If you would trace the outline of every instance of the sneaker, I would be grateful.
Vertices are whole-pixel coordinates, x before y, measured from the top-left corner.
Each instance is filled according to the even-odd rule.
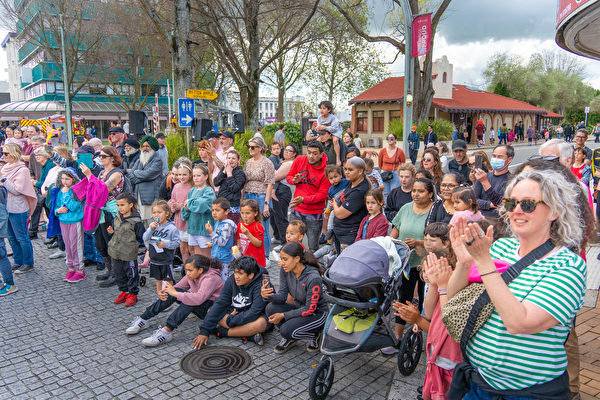
[[[142,345],[149,347],[154,347],[166,343],[170,342],[172,340],[173,336],[172,332],[167,332],[160,326],[151,336],[147,338],[142,340]]]
[[[128,307],[132,306],[136,304],[138,299],[137,300],[137,295],[131,294],[127,294],[126,300],[125,302],[125,306]]]
[[[44,239],[43,242],[44,245],[48,245],[52,243],[56,240],[56,237],[52,236],[54,237]]]
[[[54,253],[48,256],[49,259],[56,259],[61,258],[66,256],[66,253],[63,251],[59,249],[57,249]]]
[[[306,348],[307,352],[314,353],[319,352],[320,350],[320,344],[322,333],[323,332],[319,332],[316,336],[308,341]]]
[[[68,281],[71,283],[75,283],[82,280],[86,279],[86,275],[85,272],[81,271],[76,271],[72,276],[70,280]]]
[[[97,275],[95,279],[97,280],[95,281],[102,281],[107,280],[110,276],[110,272],[106,272],[105,274]]]
[[[47,245],[47,249],[49,249],[58,248],[59,244],[58,245],[58,241],[54,241]]]
[[[22,267],[22,265],[18,265],[14,264],[16,265],[12,265],[11,269],[12,271],[13,272],[14,272]]]
[[[105,269],[106,267],[104,263],[103,262],[99,262],[97,263],[96,264],[96,269],[97,271],[101,271]],[[97,278],[96,280],[98,280]]]
[[[249,339],[259,346],[263,346],[264,344],[264,340],[262,334],[263,333],[258,333],[249,338]]]
[[[7,284],[0,288],[0,296],[5,296],[18,291],[18,288],[14,285],[9,285]]]
[[[23,274],[31,271],[35,268],[31,265],[22,265],[20,268],[13,272],[16,274]]]
[[[288,351],[296,342],[296,340],[282,338],[278,345],[275,346],[274,351],[277,354],[282,354]]]
[[[143,330],[148,328],[148,321],[143,319],[140,317],[136,317],[132,322],[130,326],[126,329],[125,333],[128,335],[133,335],[137,334]]]
[[[125,292],[121,292],[117,298],[115,298],[114,303],[115,304],[120,304],[125,302],[128,294]]]
[[[75,273],[75,271],[73,270],[69,270],[63,279],[63,281],[67,282],[70,281],[70,280]]]
[[[321,233],[319,240],[319,244],[326,244],[327,242],[327,240],[325,234]]]
[[[383,355],[393,355],[399,353],[399,349],[396,348],[392,346],[388,346],[390,347],[385,347],[380,350]]]
[[[272,250],[270,254],[269,260],[273,262],[279,262],[280,260],[280,255],[278,251]]]

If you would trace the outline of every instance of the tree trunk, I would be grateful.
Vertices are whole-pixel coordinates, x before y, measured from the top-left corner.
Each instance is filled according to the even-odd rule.
[[[283,76],[279,75],[277,76],[278,96],[278,100],[276,116],[277,116],[277,121],[281,123],[285,122],[286,115],[284,115],[285,107],[285,98],[286,84],[285,80]]]
[[[171,39],[172,43],[175,83],[175,96],[177,99],[186,97],[186,90],[193,88],[193,80],[190,51],[190,0],[175,0],[175,25],[174,34]]]
[[[246,126],[251,130],[256,130],[258,123],[258,111],[260,68],[260,39],[258,27],[259,13],[259,4],[255,1],[249,1],[244,3],[246,28],[248,33],[250,55],[248,75],[251,81],[246,82],[247,88],[246,92],[245,117]]]

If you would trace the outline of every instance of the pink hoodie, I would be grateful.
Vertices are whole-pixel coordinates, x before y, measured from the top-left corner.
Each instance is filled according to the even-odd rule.
[[[181,206],[187,199],[188,194],[192,187],[191,185],[182,183],[178,183],[172,188],[171,198],[168,203],[173,213],[175,226],[181,231],[186,232],[187,230],[187,222],[182,220],[181,215]]]
[[[79,199],[85,199],[83,226],[84,232],[89,233],[93,233],[96,229],[98,225],[102,211],[101,208],[105,206],[107,200],[108,190],[106,183],[99,179],[92,174],[88,179],[84,179],[72,186],[72,190]]]
[[[186,274],[174,287],[189,290],[189,292],[178,293],[178,300],[187,305],[192,306],[197,306],[201,305],[208,300],[216,301],[221,293],[224,284],[221,278],[221,271],[210,267],[207,272],[203,273],[197,280],[190,281]]]

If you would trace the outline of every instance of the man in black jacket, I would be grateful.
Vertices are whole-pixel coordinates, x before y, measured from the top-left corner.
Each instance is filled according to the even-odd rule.
[[[510,178],[509,166],[514,157],[514,148],[509,145],[498,145],[493,149],[491,164],[494,171],[487,173],[480,169],[475,169],[475,176],[477,180],[473,188],[475,192],[479,208],[484,216],[497,218],[499,215],[497,210],[501,204],[507,183]]]
[[[427,130],[429,131],[425,134],[424,139],[424,148],[427,148],[429,144],[433,145],[434,146],[437,144],[438,140],[437,136],[434,131],[433,133],[433,129],[432,125],[428,125]]]

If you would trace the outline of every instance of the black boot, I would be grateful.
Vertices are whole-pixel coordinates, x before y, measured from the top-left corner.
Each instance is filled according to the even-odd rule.
[[[114,276],[112,272],[112,265],[111,258],[107,256],[105,257],[103,256],[104,265],[106,266],[106,273],[102,275],[98,275],[96,276],[96,280],[98,280],[103,281],[98,285],[101,287],[109,287],[115,284],[115,281]]]
[[[113,276],[109,276],[108,279],[104,280],[99,283],[99,287],[105,288],[108,287],[115,285],[115,279]]]

